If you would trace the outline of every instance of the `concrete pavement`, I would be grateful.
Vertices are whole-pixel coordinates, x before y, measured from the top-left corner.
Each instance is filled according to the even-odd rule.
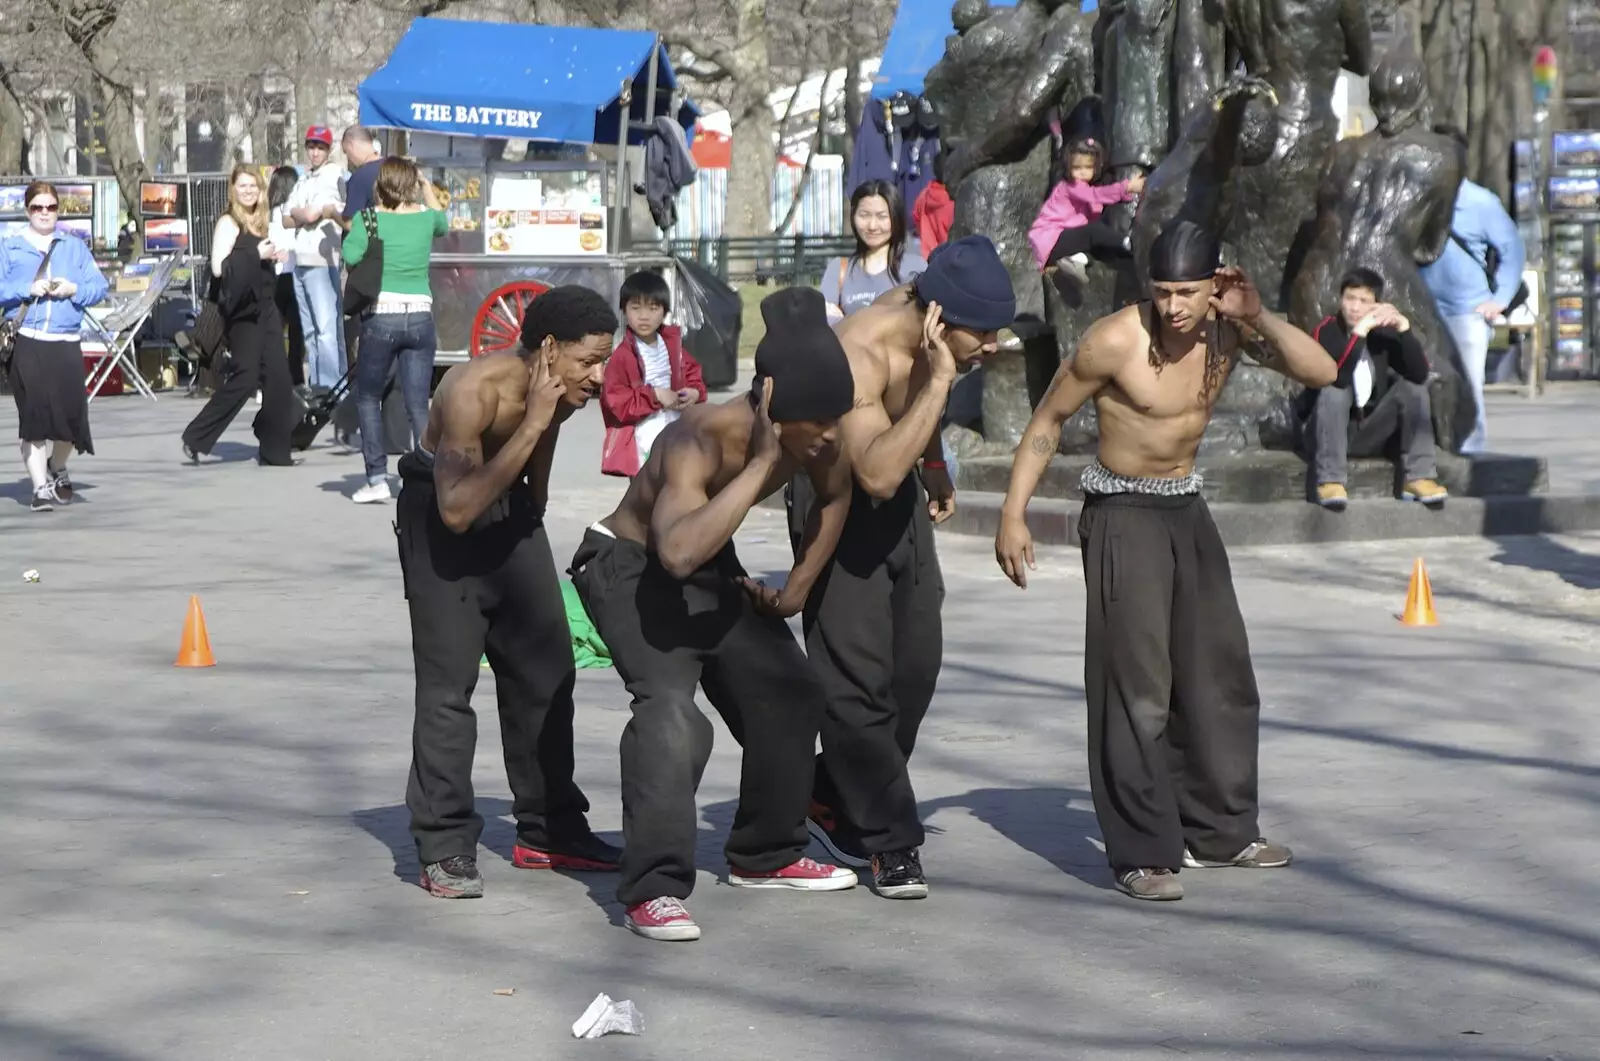
[[[912,768],[930,835],[924,854],[934,893],[924,903],[885,902],[866,891],[795,897],[727,888],[721,850],[737,789],[737,749],[723,729],[701,792],[700,882],[689,904],[707,933],[697,945],[647,943],[622,930],[610,880],[515,872],[490,673],[478,686],[486,899],[440,902],[418,890],[403,804],[412,705],[409,635],[388,509],[350,505],[360,459],[319,445],[297,469],[256,468],[246,413],[225,438],[222,462],[182,466],[176,437],[196,403],[98,400],[92,408],[99,455],[74,461],[83,503],[46,516],[27,512],[15,457],[0,495],[0,843],[0,1059],[7,1061],[306,1061],[740,1058],[805,1054],[941,1061],[987,1057],[1095,1059],[1590,1059],[1600,1022],[1600,896],[1599,535],[1239,548],[1232,559],[1261,683],[1263,829],[1297,848],[1298,866],[1283,872],[1186,872],[1184,903],[1141,905],[1110,891],[1087,790],[1081,681],[1082,582],[1076,550],[1045,549],[1028,592],[1003,582],[984,539],[940,536],[947,586],[945,671]],[[597,829],[619,830],[616,744],[628,707],[614,670],[579,672],[577,758]],[[600,477],[597,409],[568,426],[549,523],[560,563],[622,487]],[[600,990],[640,1005],[644,1036],[574,1043],[568,1027]],[[188,594],[201,594],[220,666],[208,672],[171,668]],[[752,571],[787,569],[781,512],[756,511],[738,538]],[[1395,623],[1414,555],[1428,561],[1443,626],[1413,631]],[[1600,484],[1591,445],[1550,475]],[[14,436],[14,410],[2,403],[0,434]]]

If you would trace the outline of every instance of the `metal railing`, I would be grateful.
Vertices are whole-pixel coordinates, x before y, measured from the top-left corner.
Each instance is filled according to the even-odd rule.
[[[675,256],[690,259],[716,274],[722,280],[754,281],[762,286],[769,283],[788,284],[814,283],[819,281],[829,260],[854,252],[854,238],[846,236],[769,236],[765,237],[722,237],[711,239],[674,240],[668,245]]]

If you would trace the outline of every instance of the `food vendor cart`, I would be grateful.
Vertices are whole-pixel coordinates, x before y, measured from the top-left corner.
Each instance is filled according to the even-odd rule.
[[[630,239],[632,187],[643,175],[628,172],[628,146],[645,143],[656,117],[671,116],[688,129],[695,119],[694,107],[678,98],[676,77],[657,33],[418,18],[399,41],[387,61],[357,88],[362,125],[403,132],[408,153],[434,183],[450,219],[450,231],[436,242],[430,270],[440,363],[516,346],[527,303],[554,285],[578,283],[615,298],[626,275],[641,268],[659,268],[676,290],[675,264],[661,243]]]

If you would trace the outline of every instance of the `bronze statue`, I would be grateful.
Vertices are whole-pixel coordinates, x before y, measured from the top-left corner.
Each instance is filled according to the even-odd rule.
[[[1222,79],[1224,54],[1221,12],[1217,0],[1105,0],[1100,6],[1097,40],[1103,42],[1099,56],[1102,94],[1106,97],[1111,151],[1110,164],[1118,177],[1129,176],[1134,168],[1149,172],[1163,159],[1177,130],[1183,127],[1191,113],[1206,102]]]
[[[1280,306],[1286,301],[1285,268],[1302,230],[1308,235],[1316,207],[1317,182],[1338,135],[1338,122],[1331,103],[1341,68],[1365,77],[1371,69],[1371,34],[1366,0],[1222,0],[1232,69],[1241,62],[1246,71],[1269,82],[1278,98],[1276,147],[1271,160],[1244,175],[1237,224],[1231,234],[1238,262],[1254,280],[1270,306]]]
[[[1091,30],[1095,18],[1060,0],[1022,0],[1013,8],[990,8],[985,0],[958,0],[951,14],[957,33],[947,38],[945,53],[924,79],[924,96],[938,109],[944,150],[943,173],[956,205],[951,239],[975,232],[990,237],[1010,273],[1017,302],[1017,320],[1011,331],[1039,358],[1048,347],[1049,364],[1036,367],[1002,356],[986,367],[983,383],[984,432],[989,440],[1017,439],[1032,411],[1028,375],[1047,381],[1055,366],[1053,343],[1045,319],[1044,284],[1026,236],[1048,193],[1053,147],[1046,120],[1053,107],[1064,110],[1093,93],[1095,72]]]
[[[1429,386],[1437,441],[1455,453],[1472,429],[1476,408],[1470,387],[1464,382],[1453,343],[1417,266],[1435,261],[1446,247],[1464,162],[1454,141],[1432,130],[1425,74],[1420,61],[1408,54],[1390,53],[1378,66],[1371,77],[1370,98],[1379,123],[1377,131],[1336,143],[1319,185],[1315,226],[1302,264],[1290,280],[1290,320],[1301,328],[1311,328],[1338,306],[1340,277],[1352,267],[1363,266],[1376,271],[1385,281],[1385,297],[1407,316],[1438,378]]]
[[[1277,102],[1270,84],[1259,78],[1236,76],[1214,93],[1208,105],[1190,116],[1181,140],[1150,175],[1136,213],[1131,242],[1138,277],[1147,278],[1149,249],[1159,232],[1171,221],[1182,217],[1225,239],[1231,231],[1239,196],[1239,186],[1250,168],[1264,163],[1273,153],[1276,131],[1271,107]]]

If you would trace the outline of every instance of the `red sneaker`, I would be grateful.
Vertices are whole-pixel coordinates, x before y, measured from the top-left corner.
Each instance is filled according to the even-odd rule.
[[[783,888],[818,891],[836,891],[849,889],[857,885],[857,876],[851,869],[817,862],[808,857],[803,857],[797,861],[778,870],[759,872],[730,867],[729,883],[735,886],[758,888]]]
[[[539,849],[518,842],[513,846],[513,867],[525,869],[548,869],[596,872],[616,872],[620,866],[621,850],[592,836],[572,844],[563,844],[559,850],[550,845]]]
[[[628,908],[625,915],[625,926],[636,934],[646,938],[661,941],[695,941],[700,939],[701,933],[700,929],[680,900],[672,897],[659,897]]]

